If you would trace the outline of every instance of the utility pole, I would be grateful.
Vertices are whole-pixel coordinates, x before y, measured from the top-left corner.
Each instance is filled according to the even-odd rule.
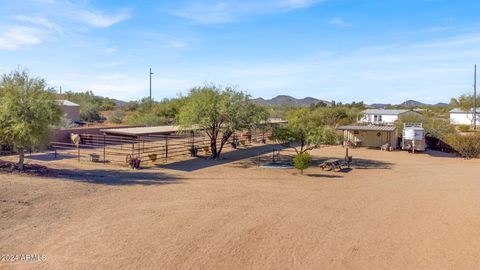
[[[150,69],[150,73],[149,71],[150,79],[150,89],[149,102],[150,108],[152,105],[152,76],[153,74],[151,68]]]
[[[476,129],[477,115],[477,101],[476,84],[476,65],[475,63],[474,70],[474,97],[473,116],[474,121],[473,126],[474,130]]]

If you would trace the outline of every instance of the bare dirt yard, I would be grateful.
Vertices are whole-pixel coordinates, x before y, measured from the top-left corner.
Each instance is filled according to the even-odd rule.
[[[0,262],[0,269],[478,269],[480,262],[480,160],[465,160],[430,152],[419,154],[362,149],[354,149],[349,151],[354,158],[353,169],[340,172],[323,171],[317,167],[308,168],[303,177],[293,169],[276,169],[259,167],[259,158],[229,159],[223,161],[191,160],[137,171],[68,159],[54,161],[28,160],[55,169],[56,176],[42,177],[0,173],[0,255],[40,254],[45,261],[26,261]],[[313,151],[316,160],[344,156],[342,147],[329,147]]]

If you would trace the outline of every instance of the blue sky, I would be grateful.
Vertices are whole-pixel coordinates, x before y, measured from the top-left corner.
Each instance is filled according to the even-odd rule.
[[[153,89],[155,98],[174,97],[180,93],[185,94],[189,88],[207,83],[236,86],[254,96],[270,98],[279,94],[287,94],[297,97],[310,96],[323,99],[347,102],[356,101],[397,103],[410,98],[432,103],[449,101],[450,97],[473,91],[473,63],[480,63],[480,1],[444,0],[266,0],[262,1],[240,0],[159,1],[27,0],[0,0],[0,74],[19,67],[28,69],[32,74],[46,78],[51,86],[76,91],[92,90],[97,94],[127,100],[135,100],[148,95],[148,68],[153,68]]]

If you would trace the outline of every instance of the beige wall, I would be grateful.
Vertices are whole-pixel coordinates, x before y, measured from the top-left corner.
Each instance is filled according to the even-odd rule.
[[[358,131],[357,135],[355,131],[348,130],[344,130],[344,136],[345,140],[351,142],[356,146],[356,142],[361,142],[359,145],[363,147],[379,147],[387,143],[389,143],[395,150],[397,147],[397,135],[396,131],[388,132],[382,131],[384,132],[374,131]]]
[[[80,107],[78,106],[62,106],[64,105],[60,106],[62,110],[62,116],[63,116],[73,121],[80,121]]]

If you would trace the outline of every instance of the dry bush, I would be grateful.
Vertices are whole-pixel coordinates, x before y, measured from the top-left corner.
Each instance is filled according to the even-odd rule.
[[[461,135],[462,134],[452,134],[447,137],[447,141],[449,145],[453,147],[461,156],[468,159],[472,158],[476,158],[480,156],[480,133],[477,133]]]
[[[460,125],[457,127],[460,132],[469,132],[470,130],[470,126],[468,125]]]

